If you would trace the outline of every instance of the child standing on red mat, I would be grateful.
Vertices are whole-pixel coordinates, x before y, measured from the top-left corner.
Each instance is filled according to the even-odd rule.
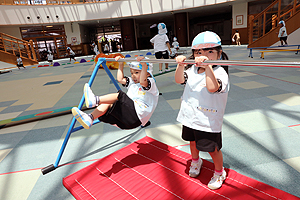
[[[127,94],[120,90],[116,93],[113,93],[101,96],[95,96],[88,84],[85,84],[84,91],[86,106],[88,108],[97,107],[90,115],[83,112],[76,107],[72,107],[72,113],[78,122],[86,129],[88,129],[92,126],[94,119],[99,118],[100,121],[114,125],[122,129],[132,129],[141,125],[144,127],[150,125],[150,121],[149,120],[155,109],[158,102],[159,92],[152,74],[152,63],[138,62],[145,58],[143,57],[138,57],[136,62],[127,63],[130,67],[131,77],[124,76],[123,69],[124,65],[121,61],[119,67],[117,74],[117,79],[122,85],[128,89]],[[116,61],[120,59],[121,57],[117,55]]]
[[[204,64],[202,63],[207,60],[228,60],[228,56],[222,51],[221,40],[218,35],[213,32],[207,31],[199,34],[193,39],[192,46],[192,54],[191,59],[195,59],[195,64],[186,70],[184,62],[187,57],[181,56],[175,57],[178,64],[175,74],[175,79],[176,83],[185,84],[180,110],[177,119],[183,125],[182,132],[182,138],[187,141],[190,141],[190,149],[192,157],[192,161],[189,172],[189,177],[196,177],[200,174],[200,170],[203,162],[199,155],[200,151],[208,152],[212,158],[215,168],[214,174],[207,186],[211,189],[217,189],[221,187],[223,182],[226,178],[226,173],[223,167],[223,156],[221,151],[222,145],[222,139],[221,132],[223,120],[229,88],[228,66],[224,66]]]

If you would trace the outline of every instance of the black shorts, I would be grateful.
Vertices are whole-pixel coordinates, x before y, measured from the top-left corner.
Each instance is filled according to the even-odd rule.
[[[75,55],[70,55],[70,58],[73,59],[75,58]]]
[[[217,147],[218,152],[222,147],[222,139],[221,132],[219,133],[211,133],[203,131],[201,131],[189,128],[190,127],[183,126],[182,131],[182,139],[186,141],[195,141],[196,143],[196,147],[199,151],[210,152],[214,152],[216,147]]]
[[[165,51],[163,51],[155,52],[155,55],[156,59],[160,59],[164,58],[165,59],[169,59],[169,54],[167,50]]]
[[[24,67],[23,64],[17,64],[17,67]]]
[[[286,41],[287,40],[287,36],[283,37],[280,37],[280,40]]]
[[[114,125],[117,125],[119,128],[124,129],[132,129],[137,127],[141,125],[141,122],[137,116],[133,100],[128,97],[126,93],[125,93],[121,90],[119,90],[118,100],[112,105],[105,114],[100,117],[99,118],[100,121]]]

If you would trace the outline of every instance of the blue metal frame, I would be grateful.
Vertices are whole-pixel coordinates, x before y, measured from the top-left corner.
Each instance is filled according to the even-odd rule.
[[[88,83],[90,87],[92,85],[97,73],[100,66],[101,64],[114,84],[118,91],[121,90],[117,82],[111,73],[106,64],[106,59],[104,58],[99,58],[97,63],[91,76]],[[76,121],[75,117],[73,117],[71,124],[68,131],[66,135],[55,163],[53,167],[57,168],[61,159],[61,158],[66,146],[72,132],[75,132],[84,128],[81,126],[74,128]],[[81,111],[83,105],[85,101],[84,95],[83,95],[78,106],[78,107]],[[98,119],[94,121],[93,124],[96,124],[100,122]]]

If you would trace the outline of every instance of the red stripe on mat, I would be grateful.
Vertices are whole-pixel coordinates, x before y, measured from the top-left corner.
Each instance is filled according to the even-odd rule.
[[[211,199],[247,199],[245,200],[254,199],[299,199],[299,198],[273,187],[240,174],[235,171],[230,169],[226,169],[228,176],[220,189],[216,190],[211,190],[206,187],[213,174],[213,163],[209,162],[205,160],[199,177],[195,178],[189,178],[188,173],[190,162],[190,154],[164,144],[148,137],[146,137],[121,149],[86,167],[64,178],[63,179],[63,184],[76,199],[139,199]]]

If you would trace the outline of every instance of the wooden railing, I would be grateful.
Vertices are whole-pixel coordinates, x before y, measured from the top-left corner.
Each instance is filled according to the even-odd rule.
[[[33,61],[37,61],[36,54],[34,50],[34,47],[33,42],[31,39],[30,42],[16,38],[12,36],[2,33],[0,33],[0,51],[12,55],[17,56],[15,55],[20,55],[21,58],[28,58],[28,59]]]
[[[117,0],[0,0],[0,5],[43,5],[68,4],[74,4],[91,3],[104,2],[115,1],[119,1]]]
[[[290,0],[290,3],[286,5],[282,5],[282,1],[280,0],[276,0],[260,13],[254,17],[255,16],[249,16],[249,45],[259,38],[263,36],[271,30],[277,27],[280,20],[286,20],[292,16],[297,12],[300,10],[300,1],[296,0]]]

